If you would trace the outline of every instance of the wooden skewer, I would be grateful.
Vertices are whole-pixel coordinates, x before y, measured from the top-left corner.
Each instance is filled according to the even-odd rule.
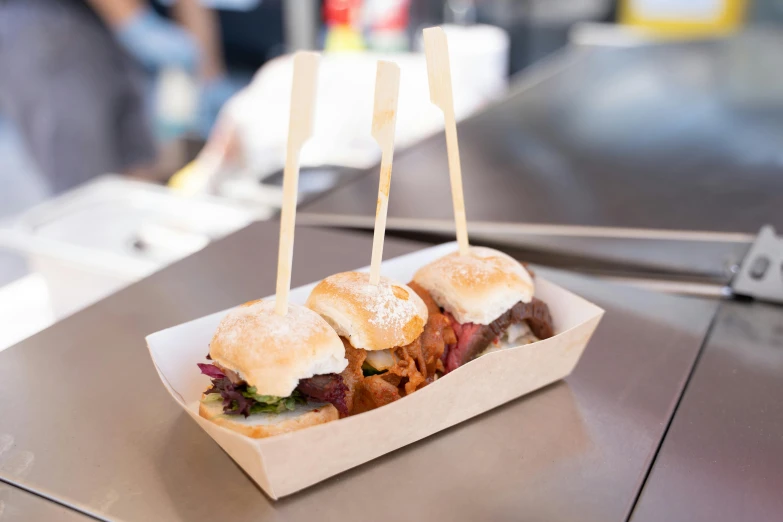
[[[447,40],[444,32],[440,26],[424,29],[424,44],[428,73],[431,101],[442,110],[444,114],[446,141],[457,239],[460,253],[465,256],[469,250],[469,246],[462,181],[458,141]]]
[[[379,185],[370,274],[370,284],[379,285],[388,207],[388,201],[391,179],[400,75],[399,67],[392,62],[379,61],[377,66],[372,135],[382,150]]]
[[[288,138],[283,184],[283,197],[281,215],[276,292],[275,312],[282,316],[287,315],[290,288],[298,188],[299,166],[299,153],[304,143],[312,134],[319,57],[316,53],[306,52],[297,52],[293,60],[293,77]]]

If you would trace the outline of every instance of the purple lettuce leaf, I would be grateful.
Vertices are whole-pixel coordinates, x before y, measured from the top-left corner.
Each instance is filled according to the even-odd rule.
[[[212,364],[197,363],[197,364],[201,371],[201,373],[213,379],[222,379],[227,376],[218,368]]]

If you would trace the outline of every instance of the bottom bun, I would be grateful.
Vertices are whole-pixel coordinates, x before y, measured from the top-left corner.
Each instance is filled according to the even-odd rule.
[[[298,404],[294,410],[281,413],[267,413],[253,414],[246,418],[240,415],[232,416],[223,414],[222,401],[201,402],[199,406],[199,415],[221,426],[252,438],[263,438],[294,431],[339,419],[339,412],[332,404],[310,402],[303,405]]]

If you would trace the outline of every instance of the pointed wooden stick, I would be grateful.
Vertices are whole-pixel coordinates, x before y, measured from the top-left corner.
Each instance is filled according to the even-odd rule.
[[[468,253],[469,247],[458,142],[452,87],[449,56],[446,36],[441,27],[424,28],[424,42],[430,91],[431,101],[441,109],[444,114],[447,148],[455,221],[456,233],[460,253],[464,255]]]
[[[370,273],[370,283],[374,285],[379,284],[386,224],[392,167],[399,88],[400,71],[398,66],[392,62],[379,61],[377,67],[372,134],[382,150],[379,186]]]
[[[293,78],[288,139],[283,184],[283,197],[281,215],[275,311],[279,315],[287,315],[290,288],[299,174],[299,153],[304,143],[312,134],[319,55],[308,52],[297,52],[293,60]]]

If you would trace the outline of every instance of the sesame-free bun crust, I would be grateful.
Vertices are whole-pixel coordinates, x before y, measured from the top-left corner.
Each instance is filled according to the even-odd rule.
[[[300,380],[321,374],[340,373],[347,365],[344,345],[333,328],[317,314],[305,307],[290,304],[286,316],[276,315],[274,301],[253,301],[232,310],[222,320],[210,344],[210,358],[224,368],[234,371],[251,386],[256,388],[258,394],[286,397],[292,393]]]
[[[322,316],[336,331],[339,335],[347,338],[353,347],[368,350],[382,350],[409,344],[421,335],[428,316],[426,305],[418,295],[407,286],[382,276],[378,286],[369,284],[369,274],[357,272],[344,272],[326,278],[314,288],[307,301],[307,306]]]
[[[463,256],[456,252],[442,257],[419,269],[413,278],[415,282],[429,292],[434,300],[454,317],[460,323],[490,324],[518,302],[530,303],[534,294],[534,282],[528,271],[520,263],[504,253],[493,249],[482,247],[471,247],[469,253]]]
[[[232,416],[223,414],[222,400],[207,402],[200,402],[199,409],[199,415],[219,425],[237,432],[243,435],[254,438],[263,438],[294,431],[339,419],[338,411],[332,404],[324,403],[310,403],[303,405],[297,405],[296,410],[279,413],[269,413],[253,414],[246,418],[240,415]]]

